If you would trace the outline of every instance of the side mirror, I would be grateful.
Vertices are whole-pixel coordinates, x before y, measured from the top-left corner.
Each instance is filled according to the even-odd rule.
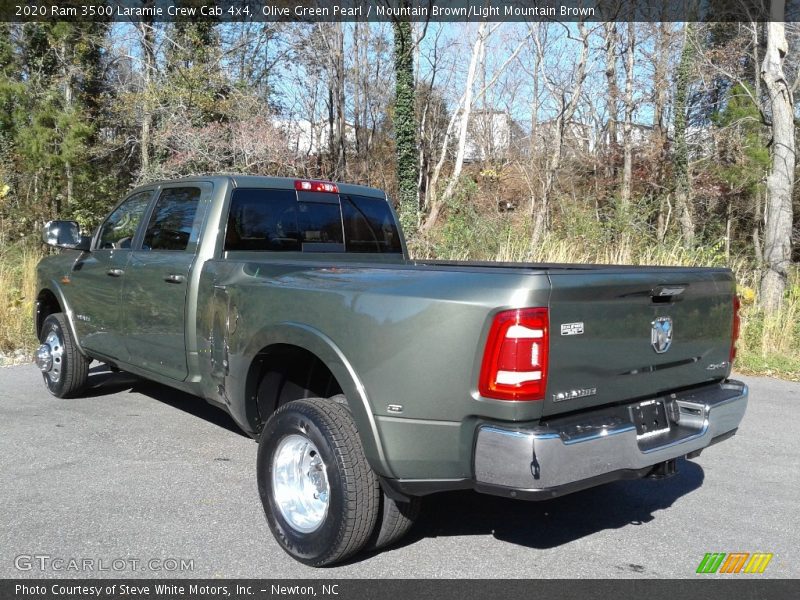
[[[42,239],[45,244],[55,247],[84,251],[88,251],[92,238],[81,236],[79,225],[76,221],[60,221],[56,220],[47,222],[44,227]]]

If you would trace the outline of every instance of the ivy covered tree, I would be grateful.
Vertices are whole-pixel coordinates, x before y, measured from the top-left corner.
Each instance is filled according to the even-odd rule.
[[[418,224],[419,202],[417,196],[418,176],[418,164],[416,130],[413,49],[412,24],[407,21],[395,21],[393,25],[394,32],[395,92],[395,100],[393,120],[396,146],[398,194],[400,219],[404,229],[408,234],[416,231]]]

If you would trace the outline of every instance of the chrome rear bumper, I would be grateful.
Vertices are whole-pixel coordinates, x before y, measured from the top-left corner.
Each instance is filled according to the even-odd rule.
[[[744,382],[728,381],[686,392],[672,394],[664,398],[671,408],[672,421],[669,432],[639,439],[633,421],[620,416],[622,409],[562,420],[530,428],[516,428],[512,426],[489,424],[479,426],[474,454],[474,477],[477,490],[499,493],[505,488],[514,497],[519,492],[533,492],[529,496],[551,496],[581,488],[617,478],[612,474],[626,472],[639,477],[655,465],[696,452],[710,445],[714,439],[735,431],[743,417],[747,405],[748,389]]]

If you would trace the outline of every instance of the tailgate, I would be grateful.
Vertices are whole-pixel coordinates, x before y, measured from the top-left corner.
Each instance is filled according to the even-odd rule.
[[[549,376],[543,414],[550,415],[634,399],[651,397],[670,391],[724,378],[730,372],[729,357],[732,330],[734,282],[732,273],[726,269],[663,269],[644,267],[634,270],[604,270],[577,272],[551,272]]]

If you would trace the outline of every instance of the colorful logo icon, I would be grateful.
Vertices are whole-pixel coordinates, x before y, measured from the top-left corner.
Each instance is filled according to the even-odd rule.
[[[711,574],[715,573],[726,574],[751,573],[763,573],[773,557],[773,553],[753,553],[739,552],[737,553],[706,553],[697,568],[696,573],[705,574]]]

